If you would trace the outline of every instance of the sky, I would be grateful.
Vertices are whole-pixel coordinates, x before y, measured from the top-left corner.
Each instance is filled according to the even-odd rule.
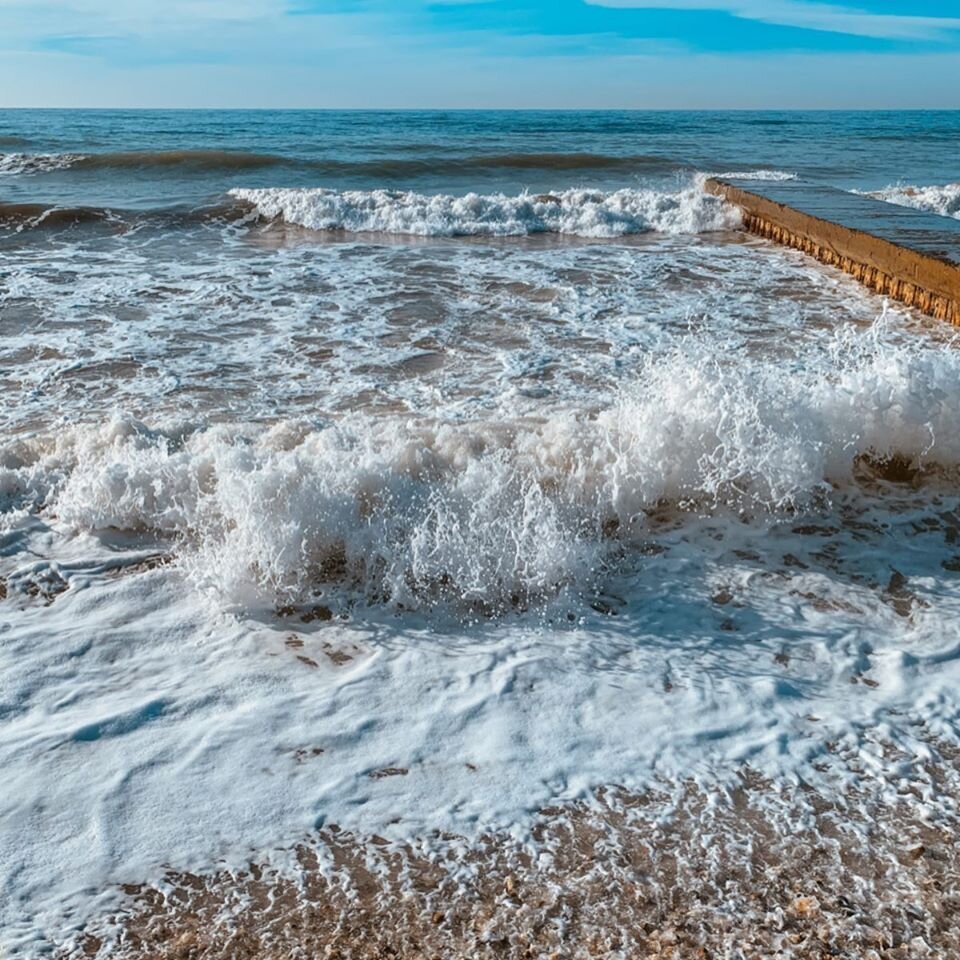
[[[428,108],[960,108],[960,0],[854,0],[853,4],[806,0],[59,0],[0,0],[0,106]]]

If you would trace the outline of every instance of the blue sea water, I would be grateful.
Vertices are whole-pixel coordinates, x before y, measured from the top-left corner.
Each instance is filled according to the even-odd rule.
[[[7,154],[6,171],[0,180],[0,202],[49,202],[64,205],[106,205],[137,208],[209,203],[233,187],[326,187],[339,190],[406,189],[429,193],[549,191],[574,186],[609,190],[654,182],[667,184],[694,171],[717,172],[775,168],[833,186],[871,190],[902,181],[913,184],[940,183],[958,179],[957,147],[960,142],[960,112],[554,112],[452,111],[448,112],[0,110],[0,154]],[[35,165],[17,166],[10,154],[91,157],[91,162],[34,176]]]

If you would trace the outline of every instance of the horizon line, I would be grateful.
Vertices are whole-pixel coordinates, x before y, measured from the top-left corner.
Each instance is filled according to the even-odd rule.
[[[952,107],[921,106],[917,107],[659,107],[499,107],[494,106],[474,107],[448,107],[426,106],[402,107],[379,106],[365,107],[331,107],[327,106],[307,107],[285,106],[265,107],[213,106],[67,106],[50,105],[36,106],[22,105],[12,106],[0,104],[0,111],[76,111],[199,112],[304,112],[439,113],[466,112],[533,113],[581,113],[604,112],[631,113],[883,113],[960,113],[960,106]]]

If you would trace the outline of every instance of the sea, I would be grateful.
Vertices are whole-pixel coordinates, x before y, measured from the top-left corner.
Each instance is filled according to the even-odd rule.
[[[750,770],[773,791],[786,838],[785,795],[844,797],[848,832],[869,844],[880,809],[898,809],[900,838],[955,824],[960,806],[960,358],[953,329],[867,291],[844,274],[744,232],[738,211],[702,190],[706,176],[808,181],[960,219],[960,112],[449,112],[0,110],[0,941],[9,957],[119,955],[128,887],[270,860],[332,824],[384,844],[455,835],[465,848],[487,836],[533,845],[543,810],[586,809],[613,786],[631,795],[691,787],[720,798]],[[922,883],[901,882],[895,896],[922,905]]]

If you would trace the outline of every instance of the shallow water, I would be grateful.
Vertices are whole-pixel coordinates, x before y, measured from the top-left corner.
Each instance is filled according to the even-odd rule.
[[[638,790],[653,782],[726,783],[747,765],[783,783],[823,784],[821,766],[838,744],[876,777],[874,803],[914,776],[877,741],[922,758],[929,738],[956,741],[960,624],[960,359],[948,330],[883,302],[843,275],[741,233],[737,213],[698,189],[702,172],[811,177],[847,189],[876,190],[902,179],[931,187],[948,182],[956,115],[588,114],[140,114],[1,112],[0,210],[0,758],[8,787],[0,795],[0,917],[9,949],[27,956],[65,939],[115,895],[112,884],[156,881],[164,866],[202,870],[296,841],[323,822],[400,838],[434,830],[528,832],[536,810],[614,784]],[[919,790],[916,816],[927,816],[931,799]]]

